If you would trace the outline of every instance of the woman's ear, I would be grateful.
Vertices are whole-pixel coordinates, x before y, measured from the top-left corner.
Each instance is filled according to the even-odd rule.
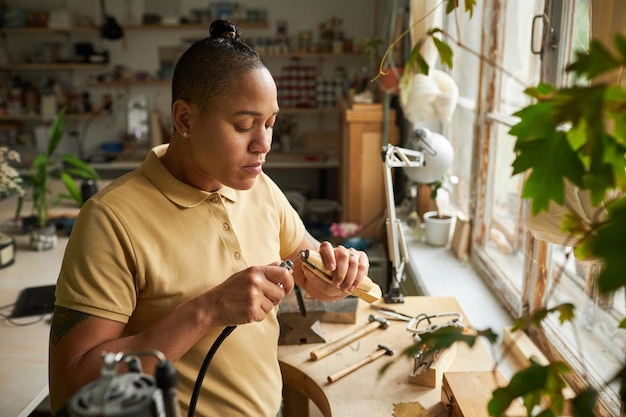
[[[173,122],[176,132],[182,137],[189,137],[191,128],[190,123],[190,106],[186,101],[179,99],[174,102],[172,106],[172,112]]]

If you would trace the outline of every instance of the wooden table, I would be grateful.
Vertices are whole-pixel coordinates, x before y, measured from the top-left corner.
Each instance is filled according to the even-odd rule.
[[[48,396],[48,353],[49,321],[44,319],[35,324],[24,326],[15,326],[4,320],[0,323],[0,408],[2,416],[27,416]],[[55,284],[68,238],[60,237],[57,248],[43,252],[38,252],[28,249],[28,236],[16,236],[17,252],[14,264],[0,270],[0,305],[5,306],[15,302],[21,290],[27,287]],[[34,322],[38,317],[26,317],[15,320],[20,323]],[[7,308],[2,313],[8,313],[12,310]]]
[[[429,388],[408,382],[414,360],[402,354],[403,350],[414,344],[412,334],[406,330],[407,321],[390,321],[390,326],[384,330],[377,330],[331,355],[313,362],[309,353],[323,344],[285,345],[279,347],[279,357],[285,385],[285,417],[308,416],[308,400],[313,401],[325,417],[336,416],[344,417],[361,416],[393,416],[394,404],[418,402],[433,414],[438,411],[443,411],[441,404],[441,387]],[[494,368],[494,360],[481,340],[471,348],[464,344],[458,344],[455,359],[448,371],[488,371]],[[451,297],[405,297],[405,303],[385,306],[412,316],[422,313],[462,312],[455,298]],[[380,315],[365,302],[359,301],[356,324],[322,324],[326,342],[330,342],[368,322],[368,315],[373,314]],[[397,350],[394,357],[385,356],[332,383],[327,383],[327,376],[359,361],[375,351],[379,343]],[[394,362],[383,375],[379,375],[380,369],[390,361]],[[469,321],[465,318],[464,323],[470,327]]]
[[[14,325],[5,320],[0,321],[0,415],[5,416],[27,416],[48,396],[48,343],[50,326],[46,316],[37,323],[21,326]],[[28,248],[28,235],[13,235],[16,241],[17,250],[14,263],[7,267],[0,269],[0,306],[8,306],[15,303],[21,290],[25,288],[55,284],[57,279],[68,238],[64,236],[59,236],[57,248],[46,251],[38,252]],[[0,223],[13,217],[17,201],[16,196],[0,201]],[[51,210],[51,215],[76,215],[79,209],[74,203],[64,202]],[[17,323],[25,324],[38,320],[37,316],[15,319]],[[30,203],[25,201],[23,214],[30,211]],[[63,190],[61,185],[55,182],[53,186],[55,191]],[[7,315],[11,312],[11,308],[7,307],[1,311]]]

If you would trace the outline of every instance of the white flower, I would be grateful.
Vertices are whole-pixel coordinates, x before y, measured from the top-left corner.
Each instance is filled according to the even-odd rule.
[[[20,153],[5,146],[0,146],[0,196],[6,196],[16,192],[20,195],[24,194],[23,185],[23,181],[20,175],[15,168],[11,165],[11,161],[19,163],[21,160]]]

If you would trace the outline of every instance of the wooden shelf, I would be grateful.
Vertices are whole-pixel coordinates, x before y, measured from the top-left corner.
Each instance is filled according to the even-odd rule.
[[[281,107],[280,112],[282,114],[296,114],[294,115],[302,114],[326,114],[339,113],[339,109],[336,107],[319,107],[303,108],[285,107]]]
[[[125,88],[137,86],[168,86],[172,83],[170,79],[151,79],[149,80],[135,80],[115,81],[90,82],[87,87],[100,88]]]
[[[40,71],[51,70],[55,71],[78,70],[90,70],[107,68],[108,64],[77,63],[20,63],[16,64],[0,65],[0,70],[19,70]]]
[[[295,51],[293,52],[271,53],[261,53],[260,55],[264,58],[287,58],[316,59],[327,58],[331,59],[338,58],[364,58],[364,55],[361,53],[343,52],[339,53],[327,52],[299,52]]]
[[[99,33],[100,28],[95,26],[78,26],[74,27],[60,28],[36,27],[5,28],[0,28],[0,34],[15,34],[26,35],[30,34],[34,35],[54,33],[62,34],[79,33],[86,33],[90,34]]]
[[[189,23],[187,24],[175,24],[171,25],[165,24],[136,24],[122,25],[123,30],[136,31],[166,30],[203,30],[208,31],[210,24],[208,23]],[[268,22],[237,22],[237,25],[242,29],[268,29]]]
[[[53,121],[51,120],[45,119],[39,114],[31,114],[11,115],[0,115],[0,121]],[[64,116],[68,120],[90,120],[92,119],[109,117],[109,114],[104,113],[100,114],[85,113],[77,114],[71,113]]]
[[[81,33],[96,34],[100,32],[100,27],[96,26],[73,26],[75,27],[60,28],[34,27],[0,28],[0,34],[19,34],[26,35],[30,34],[35,35],[42,34],[57,33],[62,34]],[[176,24],[172,25],[160,24],[135,24],[121,25],[123,30],[134,31],[172,30],[206,30],[208,33],[209,24],[201,24],[191,23],[189,24]],[[238,22],[239,27],[243,29],[268,29],[268,22]]]

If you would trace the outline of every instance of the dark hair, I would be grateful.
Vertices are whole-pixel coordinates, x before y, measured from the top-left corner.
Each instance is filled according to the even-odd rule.
[[[225,92],[232,87],[236,79],[251,70],[266,67],[257,53],[249,46],[240,40],[240,32],[238,27],[233,23],[223,20],[216,20],[211,24],[209,32],[210,36],[194,43],[181,55],[175,67],[172,82],[172,103],[179,99],[185,100],[198,106],[202,111],[206,111],[210,99]]]

